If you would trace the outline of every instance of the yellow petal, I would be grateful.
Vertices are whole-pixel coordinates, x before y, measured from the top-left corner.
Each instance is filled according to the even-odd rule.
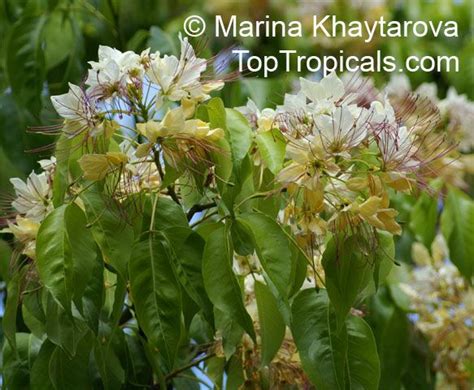
[[[346,185],[349,190],[354,191],[361,191],[367,189],[368,185],[368,179],[365,177],[355,177],[348,180],[347,179]]]
[[[371,196],[364,202],[358,208],[361,215],[366,218],[376,214],[380,207],[382,198],[375,196]]]
[[[196,106],[196,101],[193,99],[185,98],[181,100],[181,107],[182,107],[185,118],[190,118],[194,115]]]
[[[125,154],[121,152],[107,152],[106,155],[109,162],[113,165],[120,165],[120,164],[128,162],[128,156]]]
[[[143,143],[145,144],[140,144],[137,148],[135,152],[136,157],[141,158],[148,156],[151,150],[152,146],[152,144],[148,143]]]
[[[177,108],[169,110],[164,117],[161,123],[162,127],[167,130],[167,134],[175,132],[180,132],[184,129],[185,125],[185,116],[183,108],[177,106]]]

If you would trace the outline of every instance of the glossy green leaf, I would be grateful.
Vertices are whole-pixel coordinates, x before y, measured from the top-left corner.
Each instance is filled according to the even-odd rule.
[[[221,334],[222,338],[222,342],[225,359],[229,359],[233,356],[242,340],[242,337],[244,333],[243,329],[236,320],[232,318],[229,314],[218,309],[214,306],[214,311],[215,327],[217,331]]]
[[[364,256],[359,247],[358,242],[359,239],[356,235],[348,238],[332,238],[329,242],[323,254],[322,262],[325,272],[325,281],[328,295],[335,309],[339,327],[343,324],[345,319],[351,308],[360,298],[361,294],[371,281],[373,274],[373,266],[369,256]]]
[[[91,227],[91,231],[94,238],[102,252],[105,262],[110,264],[119,274],[125,281],[127,278],[127,266],[132,252],[134,232],[132,227],[120,214],[113,202],[108,205],[106,196],[102,194],[94,188],[81,194],[81,198],[85,205],[88,222]]]
[[[142,241],[137,242],[133,248],[133,259],[130,263],[130,284],[132,298],[140,325],[152,346],[157,348],[169,368],[173,367],[181,335],[181,300],[178,282],[175,277],[170,263],[169,254],[157,236],[151,234]]]
[[[45,77],[44,52],[42,46],[43,39],[42,38],[43,31],[47,18],[45,14],[37,16],[26,15],[17,21],[12,28],[6,43],[6,70],[10,85],[17,100],[31,111],[35,115],[39,114],[41,107],[41,94]]]
[[[17,330],[17,313],[20,302],[20,284],[23,277],[24,272],[17,272],[10,280],[7,286],[7,291],[8,291],[2,322],[2,326],[5,337],[14,349],[16,340],[15,334]]]
[[[52,294],[47,294],[45,300],[45,317],[46,321],[45,326],[46,335],[51,342],[58,346],[71,357],[75,355],[78,344],[88,332],[88,328],[85,322],[81,319],[77,317],[73,317],[63,309],[51,295]]]
[[[379,231],[377,234],[377,248],[370,255],[368,261],[373,264],[373,277],[366,289],[360,295],[361,298],[374,294],[378,290],[379,286],[383,284],[389,275],[394,265],[395,257],[395,245],[393,236],[387,232]]]
[[[438,207],[438,198],[434,195],[423,193],[413,207],[410,214],[410,221],[409,226],[418,241],[422,242],[427,248],[430,248],[437,231]]]
[[[291,329],[301,360],[304,369],[313,384],[320,390],[337,390],[345,388],[345,365],[347,354],[347,336],[344,326],[341,332],[336,333],[336,318],[329,305],[328,297],[325,291],[321,289],[318,294],[315,289],[306,289],[297,294],[292,305],[292,320]]]
[[[74,45],[76,39],[71,21],[68,14],[61,10],[56,10],[49,15],[44,27],[44,34],[45,48],[44,52],[46,69],[50,70],[65,60],[68,56],[71,49]]]
[[[348,340],[348,351],[347,355],[348,375],[348,381],[353,389],[375,390],[379,390],[380,370],[380,363],[377,351],[377,348],[373,334],[369,326],[361,317],[351,316],[346,321]]]
[[[233,251],[227,227],[222,226],[212,232],[207,239],[203,257],[203,264],[202,269],[205,288],[211,301],[218,309],[227,314],[234,320],[255,340],[255,334],[251,318],[245,309],[242,298],[242,293],[232,269]]]
[[[73,298],[80,299],[84,293],[89,279],[97,261],[96,247],[91,235],[86,226],[86,218],[81,209],[76,204],[62,205],[50,213],[41,225],[38,234],[36,247],[37,259],[36,264],[42,281],[46,287],[68,313],[71,309],[71,302]]]
[[[125,380],[125,371],[119,359],[118,354],[125,340],[121,329],[119,327],[112,329],[107,325],[102,322],[99,334],[93,347],[94,356],[105,389],[115,389],[121,387]]]
[[[234,109],[225,109],[226,117],[226,124],[227,134],[232,152],[232,158],[236,167],[240,168],[241,163],[249,150],[253,140],[252,130],[250,128],[247,120],[241,113]]]
[[[49,374],[49,367],[51,356],[57,347],[52,343],[46,339],[41,346],[37,358],[34,363],[31,370],[30,377],[30,385],[32,390],[36,390],[53,389],[54,387]]]
[[[212,322],[212,305],[205,291],[202,273],[202,259],[205,243],[201,236],[189,228],[177,227],[166,229],[163,232],[166,238],[167,248],[170,253],[170,259],[174,268],[175,273],[180,283],[190,297],[206,314],[207,319]]]
[[[390,296],[387,288],[382,288],[370,301],[368,320],[374,333],[380,358],[381,371],[380,388],[391,390],[397,390],[401,388],[401,384],[402,376],[407,366],[409,347],[410,342],[409,335],[409,327],[408,320],[405,313],[395,305]]]
[[[474,231],[474,202],[459,190],[451,188],[448,193],[442,219],[442,230],[448,245],[450,259],[457,267],[463,276],[470,280],[474,274],[474,247],[473,243]]]
[[[61,389],[81,390],[92,389],[92,378],[89,372],[89,360],[93,338],[85,336],[78,345],[76,354],[72,357],[68,356],[61,348],[57,347],[54,350],[51,355],[49,363],[49,376],[54,388],[58,390]]]
[[[30,373],[41,346],[41,340],[31,334],[23,333],[17,333],[15,342],[16,348],[12,348],[9,343],[5,343],[3,347],[2,374],[2,380],[4,388],[11,389],[28,389],[30,386]]]
[[[1,280],[2,280],[8,283],[8,282],[10,278],[10,264],[12,253],[12,249],[9,244],[5,241],[0,239],[0,276]]]
[[[261,156],[265,164],[268,168],[273,174],[277,174],[282,168],[285,157],[286,144],[282,134],[279,130],[271,130],[257,134],[256,139],[257,146]]]
[[[266,285],[257,281],[255,283],[255,294],[257,303],[258,315],[261,333],[262,347],[262,366],[268,365],[278,351],[285,336],[285,323],[279,311],[278,305],[276,300]]]
[[[292,305],[292,323],[291,328],[302,362],[304,370],[318,389],[326,390],[342,390],[347,388],[377,390],[380,376],[380,365],[375,340],[371,330],[362,318],[351,316],[347,318],[342,328],[337,330],[335,315],[325,290],[321,290],[317,293],[314,289],[302,290],[296,297]]]
[[[291,244],[288,238],[279,225],[272,219],[262,214],[252,213],[247,213],[239,216],[237,221],[247,228],[252,235],[257,254],[264,270],[282,297],[287,297],[292,283],[290,279],[292,271],[292,253]]]

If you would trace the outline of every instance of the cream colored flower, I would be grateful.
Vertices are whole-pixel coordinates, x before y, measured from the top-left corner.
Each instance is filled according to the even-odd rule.
[[[41,221],[53,208],[51,198],[52,200],[52,187],[50,177],[46,172],[38,174],[32,172],[28,177],[26,182],[18,178],[13,178],[9,180],[13,184],[16,195],[16,199],[11,203],[18,213],[34,221]]]

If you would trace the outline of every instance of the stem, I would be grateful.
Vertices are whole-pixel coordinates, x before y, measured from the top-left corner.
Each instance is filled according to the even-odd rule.
[[[194,360],[187,364],[181,367],[176,369],[168,374],[164,377],[164,381],[166,382],[173,378],[177,376],[181,373],[195,366],[200,364],[200,363],[209,359],[217,355],[213,352],[198,359]],[[154,388],[160,388],[160,386],[155,385]]]
[[[216,210],[206,215],[202,218],[194,223],[190,225],[190,228],[193,228],[199,224],[205,221],[213,216],[218,214],[218,211]]]
[[[161,165],[159,152],[157,150],[153,150],[154,156],[154,161],[160,176],[161,181],[163,181],[164,177],[164,173],[163,169]],[[179,199],[173,187],[171,185],[167,187],[168,193],[168,194],[177,204],[181,206],[180,200]]]
[[[212,208],[216,206],[216,201],[215,203],[214,201],[209,203],[200,205],[201,204],[196,204],[191,207],[187,214],[187,218],[189,222],[193,217],[195,213],[199,212]]]

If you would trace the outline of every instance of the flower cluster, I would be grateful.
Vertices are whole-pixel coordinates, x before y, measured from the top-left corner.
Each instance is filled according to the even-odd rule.
[[[210,64],[207,60],[197,57],[187,38],[181,38],[181,53],[179,58],[173,55],[162,55],[158,52],[152,53],[148,49],[139,54],[129,51],[123,53],[110,47],[99,46],[98,62],[92,61],[84,87],[71,84],[68,93],[50,98],[58,114],[64,119],[62,130],[67,138],[82,137],[84,146],[92,146],[93,150],[82,156],[79,162],[86,180],[97,181],[109,176],[116,176],[116,192],[121,195],[137,192],[143,189],[157,189],[166,169],[160,165],[168,165],[178,170],[187,168],[189,162],[208,161],[206,153],[216,148],[213,143],[224,135],[222,129],[211,129],[208,123],[194,117],[196,105],[210,98],[209,92],[223,88],[223,80],[213,78],[209,70]],[[100,147],[102,139],[109,143],[113,135],[123,138],[123,143],[113,151],[104,152]]]
[[[425,100],[417,96],[408,96],[403,104],[393,105],[388,96],[367,102],[361,94],[368,88],[354,88],[362,82],[357,76],[346,84],[333,73],[318,82],[300,78],[301,89],[298,93],[285,95],[284,104],[274,110],[266,109],[260,111],[252,101],[240,109],[248,118],[258,133],[275,129],[281,133],[286,143],[286,163],[275,179],[288,191],[290,202],[286,210],[287,219],[303,234],[309,232],[321,237],[328,231],[337,232],[369,227],[387,231],[393,234],[401,234],[401,228],[396,219],[397,211],[390,207],[389,194],[391,190],[410,191],[432,174],[430,166],[449,150],[443,138],[427,136],[437,124],[438,117],[436,108]],[[373,93],[374,97],[382,95]]]
[[[410,280],[406,283],[401,284],[402,290],[410,297],[414,314],[415,326],[428,338],[431,348],[435,355],[435,368],[441,375],[439,388],[449,388],[453,385],[460,389],[469,388],[469,367],[474,358],[473,318],[474,314],[474,293],[457,269],[447,258],[448,251],[442,235],[438,235],[432,245],[431,254],[421,243],[415,243],[412,249],[412,256],[417,266],[411,274]]]
[[[91,182],[108,180],[116,199],[123,201],[128,196],[145,191],[159,191],[168,168],[181,171],[200,163],[209,164],[208,152],[216,149],[215,142],[223,136],[223,130],[218,128],[210,129],[210,124],[194,117],[196,105],[210,98],[209,92],[222,88],[224,80],[212,78],[212,64],[208,61],[197,57],[193,48],[186,38],[180,38],[181,53],[179,58],[173,55],[162,55],[158,52],[151,53],[149,49],[139,54],[129,51],[124,52],[105,46],[99,46],[98,61],[91,61],[85,85],[79,86],[70,83],[68,93],[51,97],[52,104],[63,120],[60,134],[81,149],[78,164],[82,171],[81,179]],[[8,227],[3,232],[12,233],[22,246],[22,253],[33,259],[35,258],[35,240],[40,224],[53,209],[53,182],[57,160],[40,160],[43,172],[39,174],[32,172],[25,183],[19,178],[11,179],[17,197],[11,204],[15,212],[8,222]],[[68,177],[70,195],[74,195],[87,187],[80,184],[77,177]],[[74,153],[76,146],[61,146]],[[118,145],[116,139],[123,139]]]
[[[446,96],[443,100],[438,97],[438,90],[436,84],[432,83],[423,83],[413,91],[428,100],[439,110],[440,116],[440,120],[430,135],[431,138],[438,137],[442,134],[448,137],[451,143],[457,145],[457,149],[452,149],[450,153],[441,158],[435,168],[439,177],[443,177],[444,181],[461,188],[466,189],[467,185],[465,179],[466,174],[473,174],[474,158],[473,152],[474,148],[474,131],[472,125],[474,122],[474,103],[467,98],[466,95],[459,95],[452,86],[448,91]],[[396,105],[406,100],[408,95],[413,92],[410,81],[406,75],[397,75],[392,77],[387,86],[387,92]]]

